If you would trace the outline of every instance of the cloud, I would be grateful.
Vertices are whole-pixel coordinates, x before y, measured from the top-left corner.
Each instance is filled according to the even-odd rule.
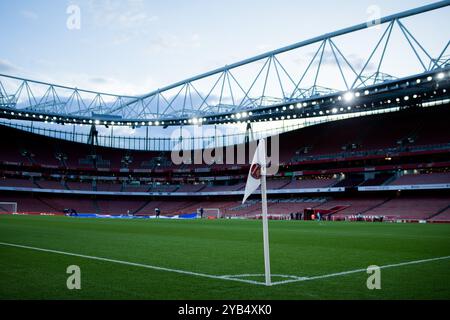
[[[5,73],[14,73],[19,71],[20,69],[7,60],[0,59],[0,72]]]
[[[357,71],[361,70],[364,66],[366,62],[365,59],[355,54],[349,54],[345,56],[345,57],[354,69]],[[336,60],[332,52],[325,50],[321,62],[323,66],[328,65],[337,66]],[[309,63],[314,56],[316,52],[311,52],[293,60],[295,63],[304,65]],[[365,71],[370,71],[375,69],[375,65],[372,59],[366,67]],[[347,68],[348,66],[344,60],[338,55],[337,55],[339,62],[343,68]],[[320,60],[320,51],[315,58],[313,66],[317,64]]]
[[[33,11],[28,10],[24,10],[19,13],[25,18],[31,20],[37,20],[39,17],[37,13]]]
[[[109,82],[110,80],[106,78],[100,77],[91,77],[93,78],[89,78],[88,81],[93,83],[96,84],[105,84]]]
[[[135,38],[142,37],[148,33],[151,28],[152,24],[159,20],[158,16],[153,14],[149,14],[146,12],[144,2],[141,0],[129,0],[125,1],[113,0],[92,0],[88,2],[88,9],[94,25],[97,28],[106,28],[114,31],[116,35],[112,42],[115,45],[121,45]]]
[[[149,32],[153,29],[153,24],[159,20],[158,16],[154,14],[149,14],[146,10],[144,0],[88,0],[86,7],[87,17],[95,29],[105,29],[113,32],[114,35],[110,42],[113,46],[123,45],[135,39],[141,39],[147,37]]]
[[[149,42],[149,53],[158,53],[170,51],[175,49],[179,50],[182,49],[193,48],[197,48],[201,46],[201,38],[199,34],[193,33],[195,34],[180,36],[172,34],[161,34],[157,35],[154,39]]]

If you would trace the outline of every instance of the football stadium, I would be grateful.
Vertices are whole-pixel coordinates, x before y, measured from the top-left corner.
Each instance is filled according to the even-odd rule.
[[[257,51],[244,59],[228,60],[224,67],[212,62],[190,75],[144,86],[146,91],[129,94],[125,85],[104,92],[105,80],[84,89],[73,79],[49,77],[56,68],[64,68],[59,61],[48,62],[46,71],[32,74],[0,58],[0,300],[99,300],[320,300],[399,299],[450,300],[450,1],[403,1],[403,10],[372,6],[357,18],[358,23],[327,21],[325,33],[321,31],[320,7],[313,14],[317,21],[301,39],[295,30],[285,30],[295,42]],[[87,4],[63,6],[63,30],[72,36],[90,26]],[[146,3],[135,1],[133,15],[108,16],[127,22],[128,31],[144,15]],[[46,16],[23,10],[23,19],[35,24]],[[19,9],[12,3],[1,3],[0,17]],[[0,25],[18,36],[14,21],[4,18]],[[8,49],[3,54],[20,55],[20,50]],[[142,66],[142,73],[152,73]],[[229,44],[228,52],[237,46]]]

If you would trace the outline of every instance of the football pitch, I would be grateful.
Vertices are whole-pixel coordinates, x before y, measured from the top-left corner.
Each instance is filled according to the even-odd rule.
[[[141,220],[89,219],[70,217],[0,215],[0,299],[183,299],[244,299],[249,300],[274,299],[450,299],[450,224],[416,224],[274,221],[269,221],[271,265],[273,286],[264,286],[264,270],[261,220],[185,220],[145,219]],[[365,269],[373,264],[380,267],[381,289],[368,290],[366,282],[369,276]],[[80,268],[81,290],[69,290],[66,283],[71,274],[67,273],[67,268],[74,265]]]

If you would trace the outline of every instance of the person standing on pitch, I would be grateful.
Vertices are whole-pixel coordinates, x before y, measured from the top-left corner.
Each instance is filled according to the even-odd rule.
[[[158,206],[157,208],[155,208],[156,219],[157,218],[161,217],[160,216],[160,212],[161,212]]]
[[[204,210],[202,207],[199,209],[200,217],[203,218]]]

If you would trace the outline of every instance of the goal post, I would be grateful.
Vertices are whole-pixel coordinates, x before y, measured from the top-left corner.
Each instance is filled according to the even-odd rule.
[[[221,218],[221,212],[219,208],[203,208],[203,218],[213,217],[218,219]],[[198,208],[197,210],[197,214],[199,218],[201,218],[201,214],[200,209],[202,208]]]
[[[0,202],[0,213],[10,213],[14,214],[17,213],[17,202]]]

